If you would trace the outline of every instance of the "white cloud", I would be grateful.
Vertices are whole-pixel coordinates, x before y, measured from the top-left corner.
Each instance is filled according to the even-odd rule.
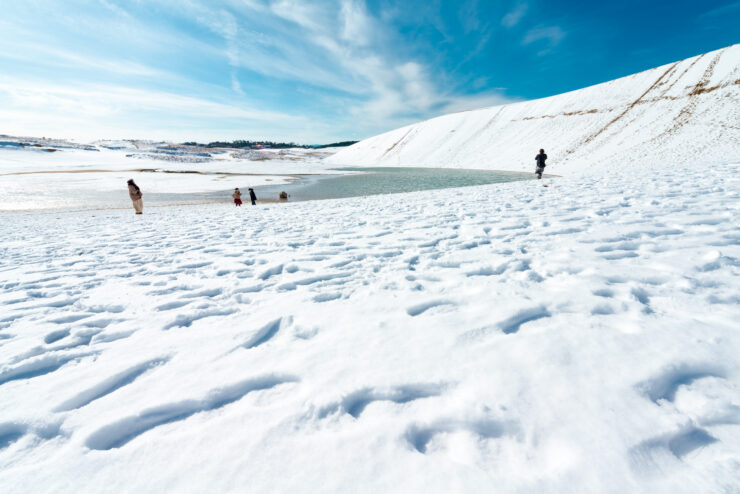
[[[515,26],[519,23],[526,13],[528,9],[528,5],[523,3],[518,5],[511,11],[504,16],[501,21],[501,25],[507,28],[511,28]]]
[[[402,38],[383,17],[372,15],[364,0],[218,0],[159,0],[158,9],[177,11],[177,17],[197,22],[214,35],[197,37],[158,20],[137,18],[133,5],[126,11],[116,11],[113,0],[99,0],[104,7],[117,12],[114,19],[88,10],[63,13],[62,22],[69,27],[76,23],[91,37],[129,41],[148,58],[152,49],[158,51],[157,56],[186,53],[212,61],[211,83],[187,78],[186,73],[170,74],[163,70],[138,62],[95,56],[93,49],[76,52],[68,46],[55,47],[54,33],[22,33],[27,23],[0,23],[0,28],[9,27],[0,39],[6,49],[0,53],[0,59],[12,57],[21,64],[27,54],[51,71],[75,65],[88,71],[74,83],[74,73],[67,69],[65,82],[30,85],[26,92],[13,90],[6,84],[0,87],[0,95],[13,95],[8,105],[0,97],[0,113],[15,118],[26,108],[31,117],[22,119],[29,130],[37,116],[36,126],[48,136],[52,119],[39,118],[54,113],[59,129],[76,127],[93,133],[126,128],[134,132],[151,131],[167,135],[166,122],[192,133],[189,138],[197,138],[215,125],[234,125],[218,138],[254,136],[285,130],[285,138],[303,140],[322,131],[325,140],[335,137],[362,137],[437,114],[501,100],[496,94],[461,96],[443,85],[446,78],[423,60],[403,55]],[[305,107],[295,109],[302,117],[254,109],[272,102],[248,101],[253,91],[249,74],[260,74],[267,83],[274,79],[295,83],[295,94],[287,94],[280,107],[294,102]],[[94,86],[90,71],[119,75],[100,80],[116,80],[116,86]],[[311,94],[312,102],[301,101],[304,94]],[[489,39],[485,32],[478,49]],[[143,86],[169,90],[148,91]],[[192,98],[192,94],[206,94],[205,98]],[[226,99],[236,96],[238,103]],[[197,118],[204,119],[199,129]]]
[[[504,101],[502,96],[451,96],[434,82],[438,79],[429,67],[417,60],[399,58],[394,49],[396,39],[383,22],[370,14],[364,0],[340,0],[337,9],[337,3],[330,1],[306,3],[289,0],[277,0],[268,4],[269,12],[289,23],[287,27],[271,22],[271,32],[259,31],[260,42],[249,42],[246,38],[239,41],[239,66],[273,77],[279,77],[351,94],[349,102],[342,94],[328,100],[335,106],[346,109],[349,118],[356,119],[358,115],[366,128],[386,130],[393,125],[402,125],[414,120],[438,114],[440,109],[470,107],[464,103],[467,99],[473,104]],[[488,40],[486,35],[481,45]]]
[[[552,47],[560,43],[566,34],[564,30],[558,26],[551,26],[547,27],[539,27],[529,30],[526,34],[522,42],[523,45],[528,45],[538,41],[545,40]]]
[[[369,44],[371,40],[373,28],[372,21],[367,12],[363,2],[355,0],[343,0],[341,3],[341,13],[342,25],[341,38],[348,43],[360,46],[365,46]]]
[[[300,0],[273,0],[269,6],[270,10],[277,16],[290,21],[309,30],[314,31],[321,30],[322,24],[321,19],[329,13],[320,2],[307,2]]]
[[[0,53],[0,59],[20,61],[49,67],[89,69],[119,75],[155,78],[172,78],[176,76],[162,70],[131,61],[117,59],[113,60],[100,58],[92,56],[84,56],[77,52],[56,47],[52,45],[42,44],[31,41],[21,40],[12,40],[4,43],[4,48]]]
[[[235,138],[243,135],[244,129],[249,129],[257,135],[265,136],[264,132],[303,128],[308,122],[306,118],[277,112],[252,109],[230,103],[223,103],[159,91],[149,91],[112,85],[88,84],[73,88],[7,77],[0,77],[0,101],[5,101],[0,110],[1,133],[19,135],[38,135],[41,128],[43,134],[84,139],[140,137],[157,139],[172,138],[180,139],[201,138],[207,134],[202,131],[217,122],[227,122],[235,127],[230,132]]]
[[[475,110],[484,108],[512,103],[521,100],[505,97],[498,93],[490,92],[476,95],[469,95],[462,97],[451,97],[442,108],[442,114],[457,112]]]
[[[538,56],[542,56],[551,52],[563,39],[566,35],[566,32],[558,26],[549,26],[547,27],[537,27],[528,31],[522,41],[522,45],[526,46],[537,43],[544,43],[544,48],[537,52]]]
[[[243,96],[245,95],[245,94],[237,77],[235,73],[231,73],[231,86],[234,92],[235,92]]]
[[[99,0],[100,4],[114,13],[119,16],[130,19],[131,15],[124,9],[119,6],[112,3],[106,0]]]
[[[696,18],[704,20],[708,18],[713,18],[722,15],[737,15],[740,11],[740,1],[737,1],[730,4],[724,5],[710,10],[701,14]]]

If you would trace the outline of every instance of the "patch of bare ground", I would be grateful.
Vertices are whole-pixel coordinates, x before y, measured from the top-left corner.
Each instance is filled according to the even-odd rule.
[[[697,84],[690,88],[688,95],[689,99],[688,103],[680,111],[674,120],[674,125],[669,129],[650,140],[653,141],[674,133],[682,127],[687,124],[696,109],[698,102],[697,96],[713,92],[721,86],[707,87],[707,86],[714,72],[716,65],[724,52],[720,51],[711,61]]]
[[[585,110],[580,110],[569,112],[564,112],[559,114],[549,115],[547,114],[539,116],[535,116],[525,117],[520,120],[524,121],[545,118],[554,118],[562,116],[572,116],[592,114],[612,111],[614,109],[608,108],[604,110],[593,109]]]
[[[654,81],[652,85],[647,88],[640,96],[625,108],[620,114],[610,121],[603,127],[594,133],[588,136],[573,148],[566,151],[566,155],[572,154],[578,147],[589,143],[604,133],[608,129],[623,118],[634,108],[651,92],[660,86],[661,82],[675,70],[679,62],[673,64]]]
[[[659,98],[665,97],[666,94],[685,76],[688,72],[692,68],[701,60],[703,59],[706,54],[703,54],[699,56],[688,65],[675,80],[669,84],[661,94]],[[673,99],[678,99],[674,97]]]

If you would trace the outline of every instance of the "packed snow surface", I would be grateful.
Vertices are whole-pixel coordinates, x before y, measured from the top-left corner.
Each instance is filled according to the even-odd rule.
[[[673,166],[677,164],[727,162],[740,156],[740,43],[726,48],[591,87],[547,98],[447,115],[405,127],[362,141],[326,159],[330,162],[348,165],[446,167],[530,171],[535,167],[534,157],[542,147],[549,156],[548,172],[567,176],[596,167],[610,169],[626,162],[639,161],[648,166]]]
[[[566,178],[366,198],[235,208],[224,205],[159,208],[136,217],[131,210],[0,214],[0,483],[3,492],[686,492],[737,492],[740,488],[740,246],[738,165],[650,167],[626,163]]]

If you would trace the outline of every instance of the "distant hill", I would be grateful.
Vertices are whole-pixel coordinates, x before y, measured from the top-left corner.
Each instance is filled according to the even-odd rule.
[[[342,165],[421,166],[531,171],[534,167],[534,157],[542,147],[549,156],[548,173],[565,174],[597,167],[617,167],[622,163],[636,161],[651,166],[670,166],[674,164],[697,162],[712,163],[740,161],[740,44],[719,50],[598,85],[542,99],[446,115],[391,131],[362,141],[328,158],[328,162]]]
[[[189,142],[181,143],[184,145],[212,148],[260,149],[260,148],[283,149],[291,148],[318,149],[337,147],[344,147],[351,146],[359,141],[345,141],[327,144],[315,145],[309,145],[297,144],[292,142],[288,143],[283,142],[261,141],[236,140],[230,142],[220,141],[216,141],[205,144],[201,144],[196,142]]]

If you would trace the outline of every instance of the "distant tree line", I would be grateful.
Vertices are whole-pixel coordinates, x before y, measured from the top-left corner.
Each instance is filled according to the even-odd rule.
[[[327,144],[317,145],[309,145],[297,144],[292,142],[288,143],[280,142],[264,141],[236,140],[231,142],[219,141],[214,141],[207,144],[203,144],[195,142],[184,142],[183,145],[198,146],[208,148],[226,148],[249,149],[269,148],[276,149],[294,148],[319,149],[333,147],[344,147],[352,145],[359,141],[345,141]]]

